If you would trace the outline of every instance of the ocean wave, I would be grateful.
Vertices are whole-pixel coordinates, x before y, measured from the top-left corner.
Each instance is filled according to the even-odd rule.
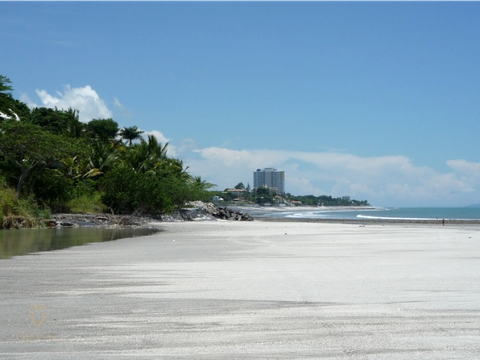
[[[461,220],[480,219],[480,208],[407,208],[385,207],[379,207],[368,209],[359,209],[353,207],[349,209],[345,208],[332,209],[334,208],[297,208],[285,211],[266,212],[260,215],[266,217],[301,219],[302,218],[314,219],[316,218],[323,219],[368,219],[410,221],[432,221],[445,219],[446,220]]]
[[[373,216],[363,215],[359,214],[358,216],[357,214],[357,218],[369,219],[386,220],[410,220],[414,221],[423,220],[440,220],[437,218],[419,218],[399,217],[391,217],[377,216]]]
[[[316,212],[303,212],[301,213],[295,213],[285,214],[284,217],[289,218],[314,218],[325,217],[318,214],[320,213]]]

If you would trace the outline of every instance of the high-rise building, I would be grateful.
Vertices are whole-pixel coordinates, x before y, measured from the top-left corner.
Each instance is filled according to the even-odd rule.
[[[285,194],[285,171],[278,171],[273,168],[264,168],[263,170],[259,169],[253,173],[254,179],[254,188],[258,188],[264,186],[269,188],[273,188],[277,189],[278,194]]]

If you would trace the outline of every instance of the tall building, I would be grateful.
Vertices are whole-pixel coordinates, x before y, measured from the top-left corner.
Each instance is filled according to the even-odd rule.
[[[254,188],[258,188],[264,186],[270,188],[276,188],[278,194],[285,194],[285,171],[278,171],[273,168],[264,168],[263,170],[259,169],[253,173],[254,181]]]

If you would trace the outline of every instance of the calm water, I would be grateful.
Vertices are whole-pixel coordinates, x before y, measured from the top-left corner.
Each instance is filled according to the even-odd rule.
[[[64,228],[42,229],[8,230],[0,230],[0,259],[7,259],[12,257],[36,252],[56,250],[82,245],[89,243],[109,241],[125,238],[150,235],[158,232],[160,230],[150,229],[116,229],[94,228],[80,228]]]
[[[356,219],[360,218],[373,219],[403,219],[430,220],[437,219],[474,220],[480,220],[480,207],[464,207],[458,208],[448,207],[446,208],[378,208],[365,210],[329,211],[316,210],[302,211],[290,211],[262,214],[261,216],[269,217],[292,218],[312,218],[335,219]]]

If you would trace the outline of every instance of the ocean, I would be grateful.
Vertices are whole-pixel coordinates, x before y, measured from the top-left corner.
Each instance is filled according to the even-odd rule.
[[[384,208],[360,209],[351,208],[346,211],[344,207],[340,210],[333,210],[329,209],[325,210],[320,209],[316,210],[311,208],[307,210],[301,209],[297,210],[293,209],[285,209],[285,211],[265,211],[265,213],[258,212],[255,216],[281,218],[341,219],[382,219],[415,220],[433,220],[437,219],[454,220],[480,220],[480,207],[442,207],[406,208],[386,207]]]

